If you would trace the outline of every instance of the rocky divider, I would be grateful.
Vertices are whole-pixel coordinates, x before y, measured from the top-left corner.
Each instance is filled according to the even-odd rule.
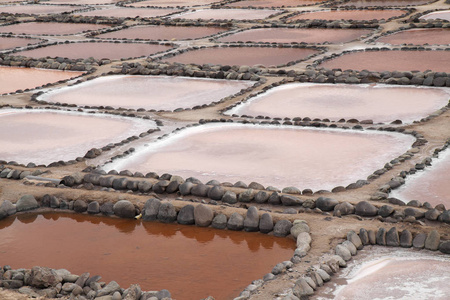
[[[428,14],[433,12],[442,11],[442,9],[437,8],[439,9],[435,9],[429,10],[412,15],[410,17],[405,23],[412,23],[429,24],[424,26],[435,26],[433,25],[441,26],[438,24],[445,24],[450,23],[450,21],[443,19],[420,19],[420,17]],[[448,2],[450,1],[445,1]]]
[[[296,281],[295,285],[292,290],[293,295],[298,298],[289,298],[292,299],[308,299],[308,297],[313,295],[315,290],[326,282],[331,280],[331,276],[338,272],[339,268],[343,268],[347,266],[347,261],[357,254],[357,251],[362,249],[367,245],[378,245],[380,246],[425,249],[433,251],[439,251],[445,254],[450,254],[450,241],[442,241],[438,231],[433,230],[428,233],[418,233],[414,235],[408,229],[398,232],[396,227],[393,227],[388,230],[381,228],[377,231],[361,228],[358,235],[355,231],[351,231],[347,234],[346,241],[337,245],[334,251],[334,255],[327,255],[322,258],[320,264],[311,267],[303,277]]]
[[[26,36],[16,35],[8,33],[0,33],[0,37],[9,38],[21,39],[30,41],[30,43],[33,43],[33,41],[38,41],[38,43],[34,43],[35,45],[38,44],[43,44],[49,41],[41,38],[39,38],[30,36]],[[14,51],[24,48],[28,47],[26,46],[18,46],[14,48],[11,49],[14,50],[16,50]],[[4,54],[8,52],[3,50],[1,52]]]
[[[39,22],[50,22],[73,23],[82,23],[95,24],[118,25],[123,24],[125,20],[122,18],[115,18],[99,16],[83,16],[79,15],[61,14],[53,14],[49,15],[40,15],[35,17],[34,19]]]
[[[34,298],[39,298],[41,297],[54,299],[55,298],[69,297],[75,300],[122,300],[170,300],[171,296],[170,292],[164,289],[160,291],[142,291],[139,284],[134,284],[126,289],[121,288],[117,282],[113,281],[107,284],[100,281],[102,277],[98,275],[90,276],[90,273],[84,273],[80,275],[71,274],[67,269],[54,269],[36,266],[31,269],[20,269],[14,270],[7,265],[0,269],[0,287],[15,290],[21,294]]]
[[[39,3],[40,6],[48,5],[49,6],[70,6],[74,8],[72,11],[63,12],[62,14],[69,14],[73,13],[80,12],[86,9],[86,6],[82,6],[75,4],[68,4],[70,3],[64,4],[55,4]],[[15,13],[11,13],[1,12],[2,15],[7,16],[12,16],[16,18],[31,17],[38,17],[39,15],[40,14],[25,13],[21,13],[19,12]],[[9,3],[12,4],[17,4],[15,3]],[[7,3],[3,3],[1,4],[5,4]],[[15,1],[10,1],[13,2]]]
[[[237,299],[246,299],[266,282],[275,279],[277,275],[291,272],[294,264],[301,262],[302,257],[306,256],[311,246],[310,228],[304,220],[295,220],[292,224],[289,220],[281,219],[275,222],[270,214],[266,212],[261,214],[255,206],[249,207],[244,215],[236,212],[228,216],[222,213],[216,213],[207,205],[201,204],[195,205],[189,204],[177,210],[170,201],[161,201],[155,198],[148,199],[142,209],[127,200],[120,200],[115,203],[107,202],[101,205],[96,201],[87,202],[83,200],[69,201],[47,194],[37,201],[33,195],[24,195],[14,204],[6,199],[0,207],[0,220],[18,212],[31,211],[40,207],[48,207],[56,209],[68,209],[80,213],[85,213],[93,215],[103,215],[110,216],[114,215],[118,217],[131,219],[136,218],[145,221],[158,221],[164,223],[171,223],[176,222],[183,225],[195,225],[201,227],[211,227],[217,229],[224,229],[236,231],[259,232],[280,237],[290,237],[296,240],[296,249],[290,261],[285,261],[278,264],[268,273],[262,279],[253,281],[241,294]],[[110,285],[118,285],[110,283],[106,286],[97,286],[96,290],[89,285],[86,295],[90,292],[95,297],[106,295],[98,292]],[[67,294],[73,293],[76,286],[67,284]],[[146,300],[149,298],[129,298],[133,299]],[[19,288],[22,286],[18,283],[14,288]],[[64,290],[64,283],[59,290]],[[82,285],[79,290],[85,291]],[[3,280],[3,287],[11,287],[5,285]],[[124,297],[116,299],[130,299]],[[85,273],[84,277],[90,276]],[[84,300],[82,297],[77,299]],[[91,297],[86,299],[95,299]]]
[[[302,4],[301,2],[294,6],[284,5],[280,3],[280,5],[276,5],[269,7],[262,7],[262,9],[276,9],[293,8],[300,7],[309,6],[317,4],[321,4],[324,2],[322,1],[318,1],[314,3],[311,2],[306,4]],[[242,0],[227,0],[225,1],[221,1],[220,3],[216,4],[211,4],[211,7],[216,8],[229,8],[226,6],[232,3],[238,3]],[[251,5],[244,5],[242,6],[232,6],[235,8],[243,8],[248,9],[255,8]]]
[[[450,22],[446,21],[447,22],[436,22],[436,20],[432,20],[435,22],[426,22],[428,20],[423,20],[424,22],[414,23],[411,23],[406,26],[401,27],[396,30],[392,30],[386,31],[378,35],[372,37],[365,42],[370,43],[375,43],[379,39],[382,37],[392,35],[392,34],[410,30],[413,29],[423,29],[440,28],[444,29],[446,28],[450,28]],[[407,44],[405,42],[405,45],[414,45],[414,41],[412,39],[411,42]],[[437,44],[435,45],[439,45],[441,44]]]

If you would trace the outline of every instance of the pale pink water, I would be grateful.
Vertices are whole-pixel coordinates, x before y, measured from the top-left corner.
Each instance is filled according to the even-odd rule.
[[[110,143],[115,143],[131,136],[136,135],[155,127],[152,121],[135,120],[105,116],[99,116],[84,114],[72,114],[59,112],[19,110],[1,110],[0,119],[2,126],[0,137],[2,144],[0,151],[0,159],[8,161],[12,160],[23,163],[33,162],[37,164],[46,164],[61,160],[68,161],[84,155],[88,150],[94,147],[102,147]]]
[[[330,130],[301,129],[289,127],[240,125],[236,124],[217,124],[202,127],[190,128],[168,138],[138,149],[135,155],[105,166],[106,170],[114,169],[146,172],[169,173],[179,175],[185,178],[192,176],[206,182],[212,179],[233,182],[240,180],[247,182],[257,181],[264,185],[270,185],[279,187],[294,186],[301,188],[322,189],[330,189],[339,185],[346,185],[357,180],[365,178],[388,161],[405,152],[413,142],[412,137],[397,134],[353,132]]]
[[[17,38],[11,37],[12,38],[6,37],[0,37],[0,50],[10,49],[11,48],[22,47],[26,46],[30,44],[36,44],[40,42],[40,40],[36,39],[21,38]]]
[[[96,79],[74,86],[50,92],[40,98],[52,102],[71,103],[79,105],[100,106],[100,105],[117,107],[154,109],[173,110],[177,108],[186,108],[218,101],[225,97],[236,93],[245,88],[252,86],[253,82],[203,79],[198,79],[183,77],[149,76],[109,76]]]
[[[340,6],[353,6],[358,7],[379,6],[387,6],[402,7],[410,5],[422,5],[430,2],[433,0],[351,0]]]
[[[360,20],[387,19],[400,16],[406,13],[406,11],[396,10],[366,10],[362,11],[358,10],[340,10],[336,11],[327,11],[315,12],[303,13],[293,17],[292,17],[287,20],[296,20],[313,19],[336,20],[342,20],[340,19],[349,20],[349,19],[356,20]]]
[[[245,1],[240,1],[234,2],[226,5],[224,6],[231,7],[269,7],[267,8],[274,7],[293,7],[305,5],[309,5],[322,2],[327,0],[243,0]]]
[[[216,27],[192,27],[170,26],[137,26],[113,32],[111,32],[99,35],[96,37],[105,38],[134,39],[159,40],[174,40],[195,39],[215,34],[226,31],[227,29]]]
[[[136,43],[132,44],[128,43],[71,43],[69,44],[61,44],[15,53],[18,55],[36,58],[45,57],[58,57],[81,58],[87,58],[92,57],[96,59],[108,58],[113,59],[147,56],[158,52],[167,50],[172,48],[170,46],[146,44],[140,43]]]
[[[164,16],[169,14],[178,12],[180,10],[170,9],[161,9],[139,8],[115,7],[111,8],[108,8],[100,10],[96,10],[77,14],[77,15],[88,16],[98,16],[111,17],[122,18],[131,17],[131,18],[139,16],[139,17],[148,18]]]
[[[260,28],[258,29],[251,29],[227,36],[219,39],[219,41],[226,42],[235,42],[240,41],[245,42],[249,41],[258,42],[266,42],[289,43],[293,42],[318,43],[330,42],[331,43],[342,43],[351,41],[356,39],[371,32],[370,30],[337,29],[301,29],[279,28]]]
[[[85,31],[93,30],[97,30],[109,27],[108,25],[87,24],[75,23],[61,23],[39,22],[29,22],[27,23],[22,23],[5,26],[0,27],[0,32],[3,33],[24,34],[41,35],[46,35],[50,34],[52,35],[73,34]]]
[[[427,116],[448,104],[450,97],[450,89],[421,88],[378,85],[347,85],[313,84],[292,83],[274,88],[269,91],[231,109],[227,114],[245,114],[255,116],[260,115],[274,117],[295,117],[326,118],[336,121],[342,118],[348,119],[353,118],[360,120],[372,120],[376,122],[391,122],[399,118],[404,122],[409,123]]]
[[[203,64],[208,63],[212,64],[233,65],[252,65],[261,64],[267,66],[283,64],[293,61],[303,59],[312,54],[318,53],[317,51],[312,49],[290,48],[252,47],[237,47],[235,48],[222,47],[218,48],[211,48],[189,51],[163,60],[170,62],[175,62],[187,64],[193,63],[196,64]]]
[[[450,259],[448,255],[424,250],[417,250],[386,247],[370,247],[370,250],[366,247],[352,260],[346,269],[342,269],[341,273],[331,282],[324,285],[312,299],[334,299],[338,300],[351,299],[367,300],[378,299],[420,299],[447,300],[450,292],[450,287],[448,283],[450,279]]]
[[[441,45],[445,45],[450,44],[450,29],[442,29],[435,28],[431,29],[413,29],[402,31],[386,36],[380,38],[376,42],[386,43],[396,45],[407,44],[422,45],[426,44],[433,45],[431,44]]]
[[[190,6],[209,5],[213,3],[220,2],[223,0],[149,0],[147,1],[143,1],[129,4],[128,6],[139,7],[153,6],[158,7],[174,7],[179,6],[186,7]]]
[[[429,69],[438,72],[450,72],[450,51],[406,51],[394,50],[392,51],[379,51],[375,52],[371,51],[350,53],[338,57],[320,64],[323,67],[332,69],[335,68],[359,70],[366,69],[372,71],[411,71],[415,70],[424,71]]]
[[[450,209],[450,185],[448,184],[450,181],[450,150],[446,150],[445,152],[441,152],[440,157],[432,161],[432,166],[425,169],[425,171],[421,171],[407,177],[406,183],[398,189],[394,190],[391,195],[402,200],[406,203],[412,200],[420,200],[422,203],[426,201],[434,206],[443,203],[447,209]]]
[[[81,72],[50,70],[27,68],[12,67],[8,67],[0,66],[0,93],[10,93],[20,89],[24,90],[28,88],[30,89],[41,86],[48,83],[52,83],[56,82],[60,80],[66,80],[71,78],[76,77],[82,74]]]
[[[443,11],[433,12],[428,14],[421,17],[419,18],[422,19],[426,19],[424,20],[433,19],[440,19],[450,21],[450,12],[448,9],[447,11]]]
[[[112,4],[122,1],[120,0],[47,0],[49,1],[45,1],[45,3],[54,4],[69,4],[86,5],[105,4]]]
[[[281,11],[276,10],[258,10],[236,9],[205,9],[203,10],[199,10],[192,12],[183,13],[175,16],[171,16],[171,18],[190,19],[226,19],[243,20],[247,19],[249,20],[264,19],[268,17]]]
[[[11,6],[0,6],[0,13],[4,12],[7,13],[17,14],[21,13],[26,14],[59,14],[65,12],[70,12],[76,10],[81,9],[81,7],[77,7],[60,5],[56,6],[46,5],[15,5]]]

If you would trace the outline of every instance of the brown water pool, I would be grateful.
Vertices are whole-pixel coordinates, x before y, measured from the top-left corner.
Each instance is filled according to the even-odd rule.
[[[273,89],[233,108],[227,114],[249,115],[256,116],[260,115],[281,118],[288,117],[293,118],[297,117],[326,118],[336,121],[342,118],[347,119],[355,118],[359,120],[372,120],[376,122],[391,122],[400,118],[405,124],[423,118],[448,104],[450,97],[450,89],[445,89],[391,86],[380,85],[316,84],[294,83],[280,86]]]
[[[432,70],[436,72],[450,72],[450,51],[406,51],[394,50],[392,51],[375,51],[355,52],[343,55],[331,60],[326,61],[320,64],[323,67],[332,69],[337,68],[358,70],[362,70],[366,69],[372,71],[407,71],[420,70],[418,71]]]
[[[183,7],[196,6],[211,5],[209,4],[220,2],[224,0],[168,0],[149,0],[147,1],[143,1],[130,4],[127,6],[140,7],[152,6],[157,7],[176,7],[178,6]]]
[[[375,299],[426,299],[443,300],[447,299],[450,292],[450,275],[448,271],[450,267],[450,257],[446,255],[425,250],[404,249],[388,247],[367,247],[359,252],[346,267],[337,276],[333,277],[332,281],[320,288],[312,298],[316,300],[335,299],[343,300],[350,299],[370,300]]]
[[[134,154],[126,158],[104,166],[105,170],[125,170],[176,174],[185,178],[192,176],[206,182],[213,179],[235,183],[240,180],[248,183],[253,181],[281,188],[288,186],[295,186],[301,189],[310,188],[314,190],[329,189],[339,185],[347,185],[360,179],[364,179],[374,171],[407,150],[415,139],[409,136],[396,134],[375,132],[368,133],[339,130],[325,130],[278,126],[228,124],[214,124],[186,129],[165,139],[137,148]]]
[[[96,59],[108,58],[111,59],[116,59],[132,57],[139,57],[151,55],[161,51],[165,51],[172,48],[170,46],[136,43],[133,44],[129,43],[71,43],[69,44],[59,44],[26,51],[18,52],[16,54],[34,58],[47,57],[58,57],[81,58],[87,58],[92,57]]]
[[[240,41],[245,42],[249,41],[258,42],[266,42],[289,43],[295,42],[300,43],[300,42],[311,43],[322,43],[326,42],[335,43],[342,43],[351,41],[356,39],[371,32],[370,30],[338,29],[301,29],[279,28],[260,28],[258,29],[252,29],[236,33],[219,39],[222,42],[235,42]]]
[[[57,269],[64,268],[75,274],[90,272],[91,276],[99,274],[105,282],[115,281],[125,288],[138,282],[143,290],[155,290],[168,289],[175,299],[199,300],[211,295],[216,299],[233,299],[253,280],[261,278],[278,263],[290,259],[295,248],[295,241],[285,238],[278,238],[258,233],[236,232],[184,225],[150,222],[66,213],[45,213],[40,215],[29,214],[6,218],[0,221],[0,250],[3,264],[9,264],[13,268],[30,268],[37,265],[46,266]]]
[[[434,1],[432,0],[350,0],[344,4],[339,6],[352,6],[359,7],[380,6],[403,7],[407,6],[416,5],[422,5]]]
[[[169,58],[163,59],[168,62],[175,62],[187,64],[193,63],[196,64],[203,64],[208,63],[212,64],[233,65],[252,65],[261,64],[267,66],[285,64],[289,62],[304,59],[310,55],[317,53],[317,50],[297,48],[282,48],[260,47],[236,47],[234,48],[224,47],[218,48],[209,48],[189,51]]]
[[[402,31],[386,36],[380,38],[376,41],[379,42],[395,45],[407,44],[422,45],[426,44],[433,45],[446,45],[450,44],[450,29],[444,29],[434,28],[432,29],[413,29]]]
[[[249,20],[264,19],[268,17],[273,14],[279,13],[279,10],[258,10],[236,9],[205,9],[203,10],[198,10],[180,14],[172,16],[171,18],[190,19],[225,19],[244,20],[248,19]]]
[[[2,140],[2,146],[0,150],[0,159],[8,161],[15,161],[26,164],[32,162],[39,164],[47,164],[61,160],[67,161],[83,156],[90,149],[95,147],[100,148],[110,143],[116,143],[131,136],[136,135],[155,127],[154,122],[142,120],[109,116],[52,111],[22,110],[0,110],[0,121],[4,129],[0,133],[0,140]]]
[[[0,12],[6,13],[17,14],[39,14],[37,15],[46,14],[55,14],[66,13],[71,12],[75,10],[82,9],[82,7],[77,7],[66,5],[13,5],[9,6],[0,6]]]
[[[22,23],[5,26],[0,26],[0,33],[26,34],[27,35],[52,35],[73,34],[86,31],[96,30],[103,29],[110,26],[104,25],[91,24],[71,23],[61,23],[39,22],[29,22],[27,23]]]
[[[10,49],[18,47],[23,47],[25,46],[39,43],[42,40],[36,39],[21,38],[7,37],[0,37],[0,50]]]
[[[303,13],[290,18],[287,20],[299,20],[312,19],[335,20],[357,20],[361,21],[364,20],[371,20],[375,19],[377,20],[384,19],[388,19],[394,17],[398,17],[406,13],[406,11],[398,10],[338,10],[336,11],[323,11]]]
[[[137,109],[140,108],[162,110],[173,110],[177,108],[188,108],[197,105],[208,104],[238,92],[253,85],[253,82],[241,81],[235,81],[208,79],[199,79],[183,77],[157,76],[109,76],[99,78],[74,86],[52,91],[44,95],[40,99],[53,102],[70,103],[79,105],[124,107]]]
[[[161,9],[141,8],[119,7],[113,7],[111,8],[107,8],[99,10],[99,9],[87,12],[79,13],[76,15],[89,16],[100,16],[107,17],[126,18],[128,17],[133,18],[139,16],[139,17],[148,18],[159,17],[178,12],[180,10],[170,9]]]
[[[428,20],[435,19],[440,19],[450,21],[450,10],[445,10],[447,11],[442,11],[434,12],[427,14],[419,18],[422,19]]]
[[[96,37],[105,38],[132,39],[157,40],[174,40],[195,39],[220,33],[226,31],[227,29],[216,27],[192,27],[170,26],[137,26],[113,32],[111,32],[99,35]]]
[[[66,80],[75,77],[80,76],[83,72],[79,72],[51,70],[28,68],[10,67],[0,66],[0,82],[2,83],[0,86],[0,94],[5,93],[10,93],[20,89],[30,89],[41,86],[48,83],[52,83],[56,82],[60,80]]]
[[[310,5],[326,1],[327,0],[246,0],[242,1],[239,1],[230,3],[225,5],[225,6],[230,7],[269,7],[267,8],[274,7],[293,7],[306,5]]]
[[[392,196],[401,199],[406,203],[412,200],[418,200],[422,202],[428,202],[434,206],[443,203],[448,210],[450,207],[450,187],[448,183],[450,182],[450,150],[446,150],[439,155],[439,158],[433,160],[431,167],[427,167],[425,171],[419,172],[413,175],[408,176],[405,184],[391,193]]]

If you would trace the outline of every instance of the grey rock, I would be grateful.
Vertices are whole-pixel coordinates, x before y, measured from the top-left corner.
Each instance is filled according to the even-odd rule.
[[[151,182],[145,181],[141,181],[139,182],[138,183],[138,188],[139,192],[143,193],[147,193],[151,191],[152,189],[153,184]]]
[[[195,223],[194,212],[194,206],[192,205],[187,205],[183,207],[182,207],[178,213],[177,217],[177,221],[179,224],[186,225],[191,225]]]
[[[279,220],[275,225],[273,229],[274,235],[275,236],[283,237],[287,236],[290,232],[291,227],[293,226],[291,222],[288,220]]]
[[[301,194],[301,192],[298,188],[294,187],[286,187],[282,189],[282,193],[293,194]]]
[[[438,219],[442,212],[434,208],[432,209],[431,209],[426,212],[425,213],[425,217],[427,220],[431,220],[434,221]]]
[[[271,272],[274,275],[278,275],[282,273],[285,269],[285,265],[283,263],[280,263],[276,264],[273,268]]]
[[[216,185],[209,189],[208,193],[208,197],[214,200],[218,200],[216,201],[222,200],[222,198],[226,191],[225,190],[222,186]]]
[[[164,299],[165,298],[171,298],[171,294],[168,290],[164,289],[160,290],[156,295],[157,299],[160,300]]]
[[[293,235],[296,239],[301,232],[305,232],[309,233],[310,231],[310,229],[307,223],[297,220],[295,220],[292,227],[290,231],[291,235]]]
[[[340,244],[336,246],[335,251],[336,255],[341,256],[343,260],[347,261],[350,260],[352,255],[351,254],[348,248],[344,246],[341,244]]]
[[[392,227],[391,229],[387,231],[386,236],[386,245],[389,246],[394,247],[398,247],[400,244],[399,235],[397,230],[396,227]]]
[[[420,233],[416,235],[413,240],[413,247],[416,248],[423,249],[425,246],[425,241],[427,237],[427,234],[423,233]]]
[[[317,272],[324,282],[327,282],[331,280],[331,278],[329,274],[323,270],[321,269],[315,269],[316,273]]]
[[[171,223],[175,221],[177,217],[177,213],[174,206],[169,202],[162,202],[159,208],[159,209],[157,217],[158,220],[164,223]]]
[[[81,274],[75,283],[77,285],[81,287],[84,287],[85,284],[88,279],[89,279],[90,273],[86,272],[86,273]]]
[[[304,278],[300,278],[295,284],[293,290],[294,295],[301,299],[304,299],[305,295],[307,297],[312,295],[314,294],[314,290],[312,288],[307,282]]]
[[[17,212],[16,205],[12,203],[12,202],[8,200],[4,200],[0,207],[0,211],[3,211],[5,214],[5,216],[9,216],[14,214]]]
[[[260,232],[264,233],[268,233],[272,231],[274,226],[272,216],[268,213],[264,213],[261,217],[259,223],[259,228]]]
[[[355,209],[355,213],[358,215],[363,216],[373,216],[377,215],[378,209],[373,205],[366,201],[361,201],[356,205]]]
[[[388,205],[384,205],[379,209],[378,214],[383,217],[387,217],[391,215],[394,211],[394,208],[392,206]]]
[[[248,203],[252,201],[254,197],[253,193],[253,189],[248,189],[243,192],[239,193],[238,198],[238,200],[239,202]]]
[[[142,293],[140,286],[137,284],[133,284],[127,290],[127,292],[126,296],[123,297],[123,300],[139,300],[141,296],[141,291]]]
[[[411,216],[415,217],[416,219],[423,218],[425,215],[425,213],[415,208],[409,208],[411,207],[404,209],[404,213],[406,217]]]
[[[18,212],[25,211],[35,209],[39,207],[39,205],[33,195],[24,195],[17,201],[16,206],[17,213]]]
[[[269,281],[275,279],[275,275],[271,273],[268,273],[263,276],[263,280],[264,282]]]
[[[347,235],[347,240],[354,244],[357,250],[361,250],[363,248],[363,244],[360,238],[356,232],[354,231],[350,231]]]
[[[267,202],[270,196],[270,194],[266,191],[260,191],[254,196],[254,200],[255,202],[260,204],[265,203]]]
[[[316,207],[322,210],[323,211],[330,211],[334,210],[335,206],[339,204],[340,203],[336,200],[331,198],[323,197],[322,196],[317,199],[316,200]]]
[[[339,212],[341,215],[345,215],[354,214],[355,212],[355,207],[351,204],[348,202],[343,202],[338,204],[334,207],[334,211],[335,213],[339,211]]]
[[[435,251],[439,249],[440,239],[440,235],[438,231],[436,230],[432,230],[427,236],[426,240],[425,241],[425,248],[429,250]]]
[[[315,282],[316,286],[320,287],[323,286],[323,280],[321,276],[316,272],[315,271],[311,271],[309,274],[309,275],[314,282]]]
[[[353,243],[347,240],[343,242],[342,245],[348,248],[352,256],[356,255],[357,253],[357,249]]]
[[[215,216],[212,222],[212,227],[218,229],[225,229],[227,226],[227,219],[226,215],[225,215],[221,213]]]
[[[152,191],[156,193],[157,194],[161,194],[165,192],[166,190],[166,189],[170,183],[170,181],[166,180],[160,180],[152,186]]]
[[[155,198],[150,198],[152,199],[147,200],[144,206],[142,213],[142,220],[146,221],[150,221],[158,219],[157,218],[161,202],[160,200]]]
[[[98,214],[100,211],[100,206],[98,202],[97,201],[93,201],[89,203],[87,207],[87,212],[90,214]]]
[[[130,201],[126,200],[120,200],[114,204],[113,209],[115,215],[122,218],[134,218],[136,213],[136,210],[134,206]]]
[[[88,207],[87,203],[84,201],[79,199],[75,201],[74,200],[73,209],[74,211],[78,213],[82,213],[86,211],[87,211]]]
[[[41,288],[53,287],[55,286],[62,281],[62,277],[60,276],[52,269],[44,267],[34,267],[31,269],[30,280],[30,285],[34,287]]]
[[[361,228],[359,232],[359,236],[363,245],[368,245],[370,244],[367,230],[363,228]]]
[[[238,213],[234,212],[230,217],[227,224],[227,228],[231,230],[242,230],[244,227],[244,217]]]
[[[265,188],[262,184],[255,182],[251,182],[248,186],[249,188],[259,190],[264,190]]]
[[[273,205],[277,205],[281,204],[280,196],[278,192],[275,191],[269,196],[268,203]]]
[[[191,182],[187,181],[181,184],[180,184],[179,188],[180,194],[184,196],[185,195],[190,195],[191,193],[191,191],[194,186],[195,185]]]
[[[412,235],[410,231],[406,229],[402,231],[400,235],[400,246],[405,248],[409,248],[412,247],[413,241]]]
[[[254,206],[252,206],[248,208],[245,219],[244,220],[244,230],[250,232],[258,231],[259,229],[259,220],[258,209]]]
[[[111,202],[106,202],[100,206],[100,212],[105,215],[113,215],[114,213],[114,209],[113,211],[114,204]]]
[[[280,198],[281,203],[286,206],[299,206],[303,204],[303,201],[299,198],[294,196],[288,195],[281,195]]]
[[[128,179],[123,177],[121,178],[115,178],[112,183],[112,188],[116,190],[123,190],[127,188]]]
[[[369,242],[371,245],[375,245],[376,243],[376,234],[374,230],[368,230],[368,234]]]
[[[212,209],[206,205],[200,204],[195,207],[194,212],[195,225],[202,227],[206,227],[210,225],[211,224],[214,217],[214,213]]]
[[[222,200],[224,203],[233,204],[237,203],[237,197],[235,193],[231,191],[226,191],[222,198]]]
[[[446,254],[450,254],[450,241],[444,241],[446,242],[442,242],[439,247],[439,251]]]
[[[111,295],[115,293],[113,292],[120,291],[121,289],[117,282],[113,281],[112,281],[109,283],[103,288],[99,290],[98,291],[96,296],[99,297],[107,295]]]
[[[192,187],[191,192],[192,195],[200,197],[207,197],[210,187],[202,183],[201,183]]]
[[[376,235],[376,244],[379,245],[385,246],[386,244],[386,232],[385,228],[379,228]]]

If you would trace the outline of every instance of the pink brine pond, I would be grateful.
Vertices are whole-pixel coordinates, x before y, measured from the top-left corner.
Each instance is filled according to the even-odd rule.
[[[351,0],[340,6],[350,6],[361,7],[380,6],[401,7],[409,6],[414,5],[422,5],[434,1],[432,0]]]
[[[60,23],[38,22],[28,22],[26,23],[22,23],[5,26],[0,27],[0,32],[3,33],[24,34],[31,35],[52,35],[73,34],[86,31],[96,30],[103,29],[110,26],[104,25],[90,24],[68,23]]]
[[[450,21],[450,10],[445,10],[447,11],[443,11],[433,12],[428,14],[421,17],[419,18],[422,19],[429,20],[438,19]]]
[[[293,83],[276,87],[237,106],[225,113],[232,114],[258,116],[258,115],[283,118],[308,117],[312,119],[317,118],[326,118],[336,121],[342,118],[347,119],[355,118],[359,120],[372,120],[376,122],[391,122],[400,118],[405,124],[426,117],[449,103],[450,95],[450,89],[389,86],[385,85],[354,85]]]
[[[298,20],[312,19],[335,20],[349,20],[349,19],[361,21],[363,20],[384,19],[388,19],[394,17],[398,17],[406,13],[406,11],[398,10],[337,10],[335,11],[323,11],[303,13],[288,19],[293,21]]]
[[[186,129],[167,138],[139,148],[134,155],[104,166],[105,170],[125,170],[164,173],[169,172],[186,178],[192,176],[206,182],[213,179],[235,183],[240,180],[248,183],[253,181],[282,188],[288,186],[295,186],[301,189],[310,188],[314,190],[329,189],[339,185],[346,185],[365,178],[388,161],[404,153],[414,141],[413,137],[399,134],[372,132],[349,132],[338,130],[303,129],[289,127],[231,124],[215,124]]]
[[[393,34],[379,38],[376,42],[386,43],[396,45],[407,44],[422,45],[426,44],[433,45],[445,45],[450,44],[450,29],[440,29],[435,28],[431,29],[413,29],[397,32]]]
[[[178,19],[176,18],[185,19],[224,19],[245,20],[249,20],[264,19],[274,14],[282,12],[278,10],[259,10],[237,9],[206,9],[200,10],[192,11],[172,16],[171,18]]]
[[[0,6],[0,12],[6,13],[17,14],[35,14],[39,15],[44,14],[58,14],[71,12],[77,10],[84,8],[80,6],[58,5],[11,5],[9,6]]]
[[[95,147],[100,148],[110,143],[115,143],[134,135],[138,135],[143,132],[155,127],[154,121],[149,121],[128,119],[109,116],[98,116],[86,114],[52,111],[20,110],[0,110],[0,119],[3,129],[0,133],[2,144],[0,151],[0,159],[8,161],[15,161],[22,163],[32,162],[38,164],[47,164],[61,160],[66,161],[81,157],[90,149]]]
[[[136,109],[140,108],[162,110],[173,110],[179,108],[188,108],[197,105],[208,104],[236,93],[241,90],[252,86],[253,82],[206,79],[199,79],[178,77],[158,76],[109,76],[92,80],[81,84],[52,91],[40,97],[40,99],[53,102],[69,103],[78,105],[101,106],[108,106],[130,108]]]
[[[0,37],[0,50],[11,49],[18,47],[23,47],[25,46],[39,43],[42,40],[36,39],[22,38],[18,38],[10,37],[12,38],[6,37]]]
[[[245,0],[243,1],[239,1],[230,3],[225,5],[225,6],[230,7],[268,7],[266,8],[275,7],[295,7],[299,6],[310,5],[322,2],[327,0]]]
[[[91,11],[87,12],[79,13],[79,15],[86,16],[101,16],[106,17],[125,18],[129,17],[132,18],[137,17],[148,18],[159,17],[174,13],[179,12],[179,10],[171,9],[159,9],[141,8],[119,7],[113,7],[111,8],[102,9],[98,9]]]
[[[129,6],[138,7],[148,7],[146,6],[155,7],[176,7],[178,6],[181,7],[198,6],[209,5],[213,3],[220,2],[223,0],[149,0],[147,1],[142,1],[134,3],[129,4]]]

